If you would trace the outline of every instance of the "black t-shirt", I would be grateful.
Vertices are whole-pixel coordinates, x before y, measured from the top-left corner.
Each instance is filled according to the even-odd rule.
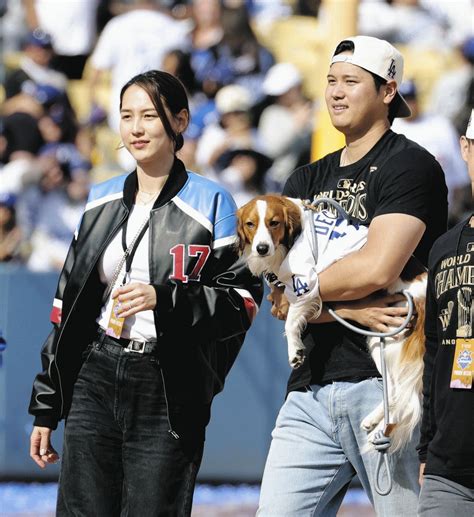
[[[373,218],[384,214],[399,213],[415,216],[426,224],[426,230],[414,254],[426,266],[430,249],[434,241],[447,229],[447,189],[442,169],[434,157],[419,145],[391,131],[387,131],[369,152],[359,162],[343,167],[339,166],[342,149],[313,163],[297,169],[289,178],[283,190],[283,195],[312,201],[321,197],[335,198],[355,221],[368,226]],[[306,347],[312,348],[308,360],[291,375],[288,387],[290,391],[308,384],[329,382],[335,380],[365,378],[380,375],[367,349],[365,337],[356,334],[337,323],[309,325],[304,340]]]
[[[453,228],[436,241],[430,253],[425,325],[426,351],[424,358],[423,391],[423,415],[420,442],[417,448],[421,462],[426,462],[425,474],[433,474],[448,478],[474,489],[474,389],[460,389],[450,387],[457,340],[461,338],[474,339],[474,228],[468,225],[467,220]]]

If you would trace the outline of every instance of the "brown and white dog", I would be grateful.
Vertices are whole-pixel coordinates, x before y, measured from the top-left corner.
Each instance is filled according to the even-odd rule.
[[[426,278],[425,268],[414,259],[408,263],[398,280],[387,288],[387,293],[391,294],[407,290],[412,295],[416,312],[416,323],[410,328],[391,338],[386,338],[385,355],[388,373],[388,389],[391,419],[396,425],[391,435],[392,439],[391,452],[398,450],[408,443],[421,416],[421,397],[424,345],[424,321]],[[308,223],[304,215],[305,209],[309,206],[300,200],[270,194],[256,197],[238,210],[238,244],[240,252],[246,260],[250,269],[254,275],[268,274],[279,275],[280,267],[287,256],[289,251]],[[320,313],[322,306],[321,300],[312,297],[303,304],[294,304],[290,301],[285,327],[290,365],[295,368],[301,365],[304,360],[305,347],[301,339],[301,334],[308,320]],[[368,438],[371,442],[383,424],[383,403],[382,403],[364,419],[361,425],[369,434]],[[369,350],[380,372],[380,339],[371,337],[367,339]],[[326,267],[331,263],[325,260]],[[318,255],[317,261],[323,258]],[[284,285],[287,293],[288,285]]]

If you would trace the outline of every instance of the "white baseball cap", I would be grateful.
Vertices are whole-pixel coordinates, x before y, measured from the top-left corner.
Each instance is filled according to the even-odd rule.
[[[467,139],[474,139],[474,108],[471,112],[465,135]]]
[[[345,38],[341,41],[351,41],[354,45],[354,49],[352,54],[337,54],[332,57],[331,64],[339,62],[346,62],[360,67],[382,78],[387,81],[394,80],[399,87],[402,83],[404,62],[403,57],[399,51],[387,41],[368,36],[357,36]],[[411,114],[411,110],[402,96],[397,89],[396,97],[398,99],[395,117],[409,117]]]
[[[277,96],[282,95],[287,92],[292,88],[302,83],[302,77],[298,69],[291,63],[279,63],[272,66],[268,71],[262,85],[262,90],[266,95]]]
[[[235,112],[244,112],[249,110],[252,105],[251,96],[248,89],[239,85],[233,84],[231,85],[225,86],[218,91],[215,97],[216,108],[220,115]]]

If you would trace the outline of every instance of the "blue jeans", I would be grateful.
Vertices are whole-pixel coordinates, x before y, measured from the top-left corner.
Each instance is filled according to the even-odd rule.
[[[170,419],[179,439],[173,438],[169,432],[169,425],[160,366],[155,355],[126,352],[108,337],[102,337],[87,348],[85,360],[74,388],[72,404],[66,423],[58,497],[57,516],[107,517],[118,516],[190,516],[196,475],[201,461],[208,410],[175,406],[170,406]]]
[[[402,455],[392,455],[393,489],[387,497],[376,494],[374,483],[377,458],[379,453],[375,451],[361,452],[367,442],[367,433],[360,428],[363,418],[382,401],[382,385],[379,379],[373,378],[357,382],[336,382],[324,386],[312,385],[305,391],[296,391],[290,393],[278,416],[263,478],[258,516],[263,517],[327,517],[336,515],[351,480],[357,474],[363,487],[374,506],[378,516],[387,517],[405,517],[416,516],[419,489],[418,480],[419,465],[415,450],[418,439],[418,431]],[[381,475],[381,487],[386,486],[385,475]]]

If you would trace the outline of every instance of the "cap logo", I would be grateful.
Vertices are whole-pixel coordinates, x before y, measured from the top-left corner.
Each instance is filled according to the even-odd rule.
[[[396,70],[395,61],[396,60],[392,59],[386,75],[392,79],[394,78],[396,74]]]

